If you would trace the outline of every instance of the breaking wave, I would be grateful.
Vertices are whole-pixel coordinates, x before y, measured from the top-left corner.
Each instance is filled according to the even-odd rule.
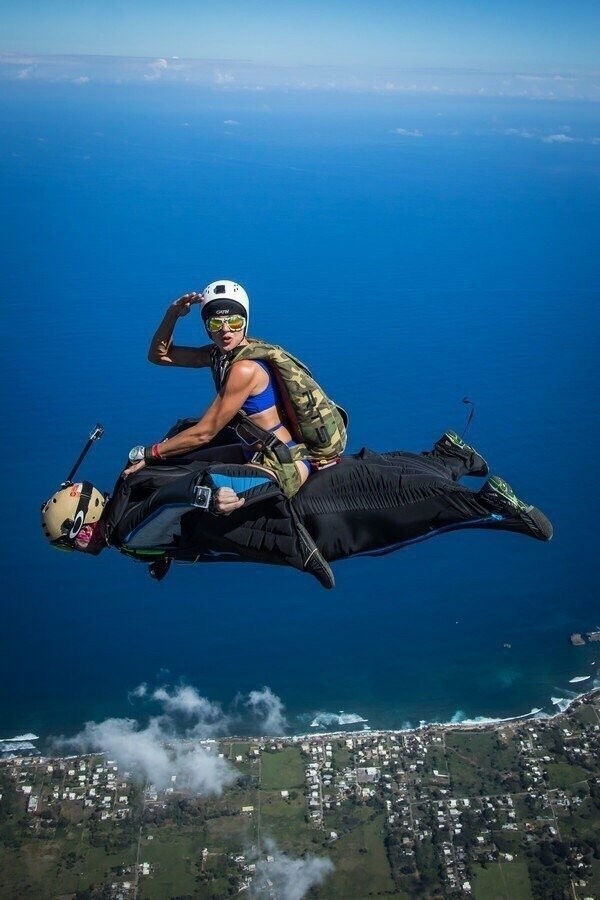
[[[551,697],[551,701],[553,705],[557,706],[559,712],[561,713],[566,711],[570,707],[573,702],[575,698],[561,698]]]
[[[5,756],[25,751],[29,752],[37,750],[33,742],[40,740],[38,736],[32,733],[25,733],[27,734],[17,735],[12,738],[4,739],[0,739],[0,755]]]
[[[458,724],[467,726],[472,725],[490,725],[497,724],[535,717],[542,712],[542,708],[534,708],[527,713],[520,715],[501,718],[478,716],[469,719],[462,710],[457,710],[449,722],[440,724]]]
[[[318,712],[314,717],[310,727],[315,728],[333,726],[331,725],[340,727],[367,723],[369,721],[356,713],[345,713],[341,711],[338,713]]]
[[[31,751],[36,750],[35,744],[27,741],[20,742],[2,741],[0,744],[0,754],[21,752],[22,751]]]

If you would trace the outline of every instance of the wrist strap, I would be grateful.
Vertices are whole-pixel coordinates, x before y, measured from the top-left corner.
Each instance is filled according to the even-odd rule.
[[[144,460],[146,465],[150,465],[154,464],[159,460],[163,458],[160,452],[158,443],[144,448]]]

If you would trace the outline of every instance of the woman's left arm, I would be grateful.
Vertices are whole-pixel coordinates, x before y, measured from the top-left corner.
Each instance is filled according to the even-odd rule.
[[[152,447],[155,456],[159,458],[168,458],[184,454],[208,444],[233,418],[239,411],[254,389],[256,380],[261,370],[250,360],[237,362],[231,368],[227,382],[203,416],[196,424],[174,436]],[[146,463],[142,460],[126,468],[123,474],[128,475],[141,468]]]

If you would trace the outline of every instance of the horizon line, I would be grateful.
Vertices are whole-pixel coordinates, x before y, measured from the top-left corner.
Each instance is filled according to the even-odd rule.
[[[515,69],[432,66],[375,65],[271,63],[260,63],[252,60],[205,57],[194,58],[92,54],[36,54],[0,52],[0,82],[71,83],[80,87],[91,84],[114,85],[153,83],[205,88],[223,92],[247,92],[280,91],[373,94],[395,96],[437,96],[529,99],[534,100],[600,102],[600,69],[574,66],[561,69]]]

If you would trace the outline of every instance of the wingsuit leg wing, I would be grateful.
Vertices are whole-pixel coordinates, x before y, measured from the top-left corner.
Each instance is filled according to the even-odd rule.
[[[362,451],[354,457],[345,457],[339,465],[312,476],[293,500],[295,510],[310,532],[326,559],[333,561],[359,555],[384,555],[409,544],[452,530],[478,528],[512,531],[547,541],[552,536],[552,528],[546,517],[533,507],[519,506],[491,493],[486,485],[480,492],[472,491],[455,481],[456,472],[434,456],[405,453],[377,454],[370,451]]]

